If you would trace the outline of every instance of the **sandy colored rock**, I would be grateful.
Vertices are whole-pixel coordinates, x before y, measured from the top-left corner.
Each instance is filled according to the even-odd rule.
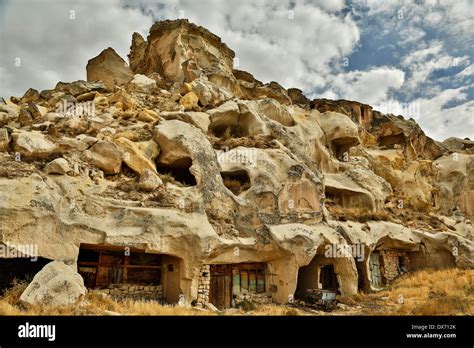
[[[6,246],[29,244],[38,245],[38,257],[67,263],[73,273],[85,244],[112,249],[127,246],[145,253],[162,255],[163,281],[159,289],[167,302],[188,306],[196,302],[202,309],[210,300],[209,288],[215,282],[213,270],[216,265],[233,269],[252,263],[265,277],[265,292],[234,295],[260,305],[271,301],[283,304],[304,298],[306,289],[331,288],[342,297],[379,290],[407,273],[430,268],[472,268],[474,263],[473,223],[474,157],[470,139],[447,139],[443,144],[427,137],[415,121],[384,114],[356,101],[319,99],[309,100],[298,88],[284,89],[278,82],[263,83],[247,72],[233,69],[234,54],[217,36],[185,20],[156,22],[146,40],[135,32],[130,53],[130,79],[111,91],[101,82],[59,82],[53,90],[42,91],[38,100],[34,91],[27,92],[23,103],[20,98],[0,101],[0,144],[3,133],[4,152],[0,152],[0,242]],[[113,79],[115,72],[124,72],[123,60],[107,52],[102,55],[113,57],[103,63],[113,71],[106,76]],[[94,102],[93,112],[77,115],[77,104]],[[358,255],[333,254],[333,250],[357,248]],[[135,291],[139,285],[126,285],[124,292]],[[58,109],[58,105],[73,105],[71,110]],[[66,171],[68,175],[46,175]],[[376,257],[384,267],[377,268]]]
[[[45,173],[50,174],[58,174],[63,175],[70,171],[71,169],[68,162],[63,158],[58,158],[48,163],[44,168]]]
[[[144,92],[150,92],[155,88],[157,87],[156,81],[144,75],[138,74],[136,74],[128,83],[126,87],[127,91]]]
[[[29,132],[22,131],[18,132],[12,133],[12,138],[14,150],[18,152],[23,156],[33,159],[38,159],[45,158],[54,153],[57,149],[56,144],[51,141],[48,137],[41,133],[32,131],[33,132]]]
[[[123,153],[123,162],[138,174],[140,175],[146,170],[150,170],[156,173],[156,167],[154,163],[150,159],[146,157],[144,153],[140,150],[139,145],[125,138],[121,137],[121,138],[114,139],[114,143],[118,146]]]
[[[3,128],[0,128],[0,151],[5,151],[8,147],[10,140],[10,138],[7,129]]]
[[[86,295],[87,290],[84,286],[82,277],[71,267],[59,261],[53,261],[46,265],[40,272],[36,274],[32,281],[21,295],[20,300],[31,305],[43,305],[55,307],[60,307],[70,305],[75,303],[82,297]]]
[[[103,51],[97,56],[94,58],[89,60],[86,68],[87,72],[87,81],[102,81],[108,89],[112,91],[116,85],[122,85],[127,83],[134,77],[132,72],[126,63],[113,49],[109,47]]]
[[[90,149],[83,152],[84,159],[91,164],[104,171],[105,174],[116,174],[120,172],[122,163],[122,157],[123,153],[115,144],[109,141],[97,141]]]
[[[179,103],[184,109],[189,111],[191,110],[195,110],[199,108],[199,103],[198,105],[199,100],[198,96],[193,92],[188,92],[180,99]]]
[[[156,173],[155,171],[148,169],[144,169],[146,170],[143,170],[140,176],[139,185],[140,189],[144,191],[151,192],[163,185],[162,181]]]

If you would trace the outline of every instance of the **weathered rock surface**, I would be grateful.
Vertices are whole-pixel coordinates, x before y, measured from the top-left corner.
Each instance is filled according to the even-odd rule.
[[[133,74],[127,64],[113,49],[109,47],[103,51],[96,57],[90,60],[89,61],[86,68],[87,72],[87,81],[102,81],[109,90],[112,91],[116,85],[122,85],[127,83],[133,78]]]
[[[44,169],[45,173],[50,174],[58,174],[63,175],[70,171],[71,169],[69,166],[68,161],[63,158],[59,158],[50,162],[46,165]]]
[[[71,267],[59,261],[53,261],[46,265],[40,272],[36,274],[32,281],[21,295],[20,300],[31,305],[46,305],[56,307],[60,307],[74,304],[83,296],[87,293],[82,277]]]
[[[233,70],[234,52],[207,30],[183,20],[156,22],[146,40],[133,33],[129,66],[109,48],[88,63],[89,81],[59,82],[54,89],[39,92],[29,89],[22,98],[5,99],[0,105],[0,244],[37,244],[39,256],[51,260],[62,260],[75,266],[82,244],[127,246],[178,259],[173,286],[187,303],[208,297],[210,264],[265,263],[267,296],[282,304],[302,289],[302,273],[314,279],[324,265],[333,265],[339,293],[344,296],[379,289],[371,283],[373,277],[369,262],[371,254],[386,253],[393,259],[409,257],[412,270],[427,268],[473,267],[474,161],[472,141],[451,138],[440,144],[426,136],[416,122],[393,115],[384,115],[368,106],[354,101],[317,99],[311,101],[297,88],[287,90],[276,82],[264,84],[245,71]],[[85,292],[72,267],[54,262],[39,273],[24,296],[28,303],[71,304]],[[364,259],[328,257],[324,251],[331,245],[363,247]],[[94,109],[84,111],[82,103],[93,103]],[[64,275],[67,290],[57,284]],[[319,279],[304,286],[320,287]]]

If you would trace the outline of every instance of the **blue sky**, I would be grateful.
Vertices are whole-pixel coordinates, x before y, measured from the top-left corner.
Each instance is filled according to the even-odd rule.
[[[172,0],[152,1],[104,0],[100,1],[0,0],[0,39],[2,46],[0,53],[0,96],[21,95],[30,87],[41,90],[54,87],[57,81],[70,81],[85,78],[85,66],[88,60],[110,45],[126,60],[132,35],[135,30],[145,36],[154,20],[183,17],[207,28],[222,38],[236,53],[240,69],[249,71],[264,82],[277,81],[286,87],[297,87],[313,98],[351,99],[367,103],[384,112],[399,113],[415,119],[428,135],[440,141],[450,136],[474,138],[474,0],[395,0],[391,1],[357,0],[306,1],[302,0],[280,1],[254,0],[229,1],[221,0]],[[21,66],[14,66],[15,58],[21,58]]]

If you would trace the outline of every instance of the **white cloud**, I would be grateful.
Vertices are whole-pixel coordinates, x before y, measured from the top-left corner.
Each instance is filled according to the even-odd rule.
[[[146,32],[151,24],[151,20],[136,9],[126,9],[120,6],[119,0],[111,0],[93,3],[64,0],[51,2],[18,0],[3,3],[1,10],[0,30],[2,41],[0,65],[3,69],[0,88],[0,96],[22,95],[28,88],[44,89],[53,88],[58,81],[69,81],[86,78],[86,62],[111,45],[125,60],[131,41],[131,36],[134,31]],[[21,66],[15,66],[16,58],[21,58]]]
[[[416,91],[420,92],[420,85],[427,82],[428,78],[432,72],[439,70],[443,70],[455,67],[462,67],[465,65],[469,65],[469,56],[450,56],[445,50],[441,41],[433,41],[428,45],[423,43],[418,50],[411,52],[402,59],[401,66],[407,69],[411,74],[404,87],[406,88],[406,92],[412,92]]]
[[[180,11],[192,22],[203,26],[220,37],[235,51],[240,64],[239,69],[248,71],[264,82],[277,81],[286,87],[297,87],[307,91],[323,84],[326,76],[331,73],[330,63],[351,54],[360,39],[360,30],[351,16],[342,17],[336,12],[344,7],[345,1],[312,1],[296,0],[291,6],[292,1],[263,1],[259,0],[219,1],[212,0],[202,1],[179,0],[173,1],[143,2],[143,6],[150,11],[159,7],[161,18],[178,18]]]
[[[455,89],[447,89],[442,91],[432,98],[420,98],[414,101],[414,103],[419,103],[420,117],[417,121],[425,132],[430,136],[437,140],[442,141],[448,137],[455,136],[461,138],[467,137],[474,140],[474,101],[467,99],[466,91],[468,87],[462,87]],[[454,107],[446,108],[446,104],[453,101],[464,102]]]
[[[334,93],[338,98],[358,101],[372,105],[376,105],[384,102],[388,98],[389,92],[393,89],[398,89],[404,84],[404,71],[391,67],[382,66],[365,71],[354,71],[340,74],[331,79],[328,84]]]

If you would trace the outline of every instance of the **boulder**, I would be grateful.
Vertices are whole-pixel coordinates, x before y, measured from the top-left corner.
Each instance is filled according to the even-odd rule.
[[[63,158],[58,158],[48,163],[44,168],[44,172],[48,174],[58,174],[63,175],[69,172],[71,169],[67,160]]]
[[[156,112],[152,110],[144,109],[137,115],[137,119],[140,121],[148,123],[151,123],[156,121],[160,119],[160,116]]]
[[[193,92],[188,92],[180,99],[179,103],[184,109],[185,110],[195,110],[199,108],[199,103],[198,105],[199,100],[198,96]]]
[[[132,92],[141,92],[145,93],[150,91],[157,87],[156,81],[144,75],[138,74],[136,74],[131,81],[130,80],[126,86],[127,91]]]
[[[120,172],[122,163],[122,151],[113,142],[109,141],[98,141],[88,150],[84,151],[83,155],[85,160],[89,163],[104,171],[105,174],[117,174]]]
[[[151,170],[152,172],[156,172],[156,167],[153,161],[148,158],[140,149],[139,144],[135,143],[124,137],[119,137],[121,138],[114,139],[114,143],[122,150],[123,154],[123,161],[133,170],[140,176],[145,170]]]
[[[49,139],[49,137],[39,132],[34,131],[30,132],[21,131],[12,133],[12,136],[14,148],[15,151],[20,153],[21,155],[31,159],[40,159],[45,158],[55,153],[57,149],[56,144]]]
[[[474,141],[466,138],[467,139],[462,139],[454,137],[450,137],[442,142],[443,145],[447,147],[450,151],[457,152],[461,152],[474,153]]]
[[[234,96],[228,91],[224,87],[220,87],[208,80],[206,76],[202,76],[189,83],[185,83],[185,89],[189,92],[193,92],[199,99],[201,106],[206,107],[215,107],[232,98]]]
[[[0,105],[0,126],[3,126],[11,122],[16,120],[18,116],[21,109],[20,107],[14,104],[12,105]]]
[[[40,97],[40,93],[36,90],[32,88],[29,88],[25,93],[21,99],[21,103],[27,103],[37,101]]]
[[[108,101],[112,104],[116,103],[116,108],[119,104],[120,105],[119,109],[128,110],[132,110],[136,106],[136,102],[133,97],[129,94],[128,94],[126,90],[122,88],[119,88],[113,95],[109,97]]]
[[[191,111],[187,112],[175,111],[177,112],[172,111],[170,112],[164,111],[160,113],[161,117],[166,120],[172,120],[176,119],[193,125],[201,129],[205,133],[207,133],[210,122],[209,115],[203,112],[197,112]]]
[[[352,147],[358,145],[360,141],[359,138],[357,125],[347,116],[339,113],[331,112],[324,112],[319,119],[319,123],[326,136],[326,138],[329,143],[327,144],[332,150],[336,158],[340,158]]]
[[[97,56],[89,60],[86,68],[87,72],[87,81],[101,81],[104,83],[108,90],[112,91],[116,85],[123,85],[130,81],[133,77],[133,73],[132,72],[126,63],[113,49],[109,47],[103,51]]]
[[[140,189],[147,192],[151,192],[163,185],[163,183],[159,176],[156,173],[156,172],[149,169],[144,169],[140,176],[139,183],[139,185],[138,183]]]
[[[54,89],[55,92],[60,92],[65,93],[62,95],[69,95],[74,97],[88,92],[95,91],[102,93],[103,92],[107,92],[107,88],[102,81],[92,81],[94,82],[88,81],[78,80],[73,82],[68,83],[62,82],[58,82]]]
[[[73,268],[60,261],[54,261],[49,263],[39,272],[35,276],[32,281],[21,295],[20,300],[25,303],[32,305],[57,307],[61,307],[75,304],[79,300],[88,293],[84,285],[83,279]]]

